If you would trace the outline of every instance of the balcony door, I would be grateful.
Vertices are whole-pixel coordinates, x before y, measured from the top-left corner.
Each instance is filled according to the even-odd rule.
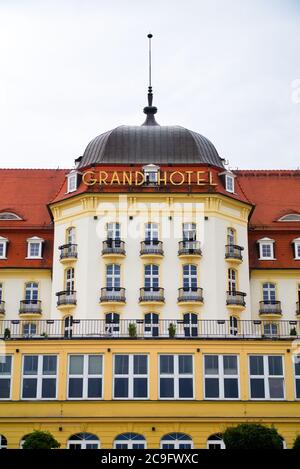
[[[157,291],[159,287],[159,266],[154,264],[148,264],[150,265],[145,265],[144,272],[144,283],[145,291]]]
[[[156,313],[147,313],[146,315],[145,313],[145,318],[144,325],[145,335],[154,337],[158,337],[159,335],[159,315]]]
[[[111,264],[106,266],[106,286],[107,290],[111,291],[114,290],[120,290],[120,283],[121,285],[120,278],[120,265],[116,264]]]
[[[75,231],[76,233],[75,227],[71,227],[67,229],[66,236],[66,243],[69,244],[75,244]]]
[[[38,284],[34,282],[30,282],[25,284],[25,299],[27,303],[31,303],[36,304],[38,299]]]
[[[74,268],[70,268],[65,271],[65,290],[68,292],[73,292],[75,288],[74,287],[74,281],[75,273]]]
[[[107,223],[107,239],[110,240],[120,240],[121,236],[121,230],[120,223],[117,222]]]
[[[159,238],[159,233],[158,235],[159,229],[158,225],[159,224],[150,222],[145,224],[145,242],[148,243],[157,242]]]
[[[263,284],[263,299],[264,303],[270,304],[274,304],[276,300],[276,288],[275,284],[271,283],[267,283]]]
[[[185,337],[194,337],[198,336],[198,319],[197,314],[193,313],[185,313],[183,317],[184,329],[184,333]]]
[[[107,335],[112,336],[118,336],[120,331],[120,315],[117,313],[111,312],[113,313],[107,313],[105,316],[105,331]]]
[[[197,283],[198,285],[197,278],[197,266],[195,265],[184,265],[183,268],[183,287],[184,291],[195,291],[197,288]]]
[[[230,293],[235,293],[237,290],[237,274],[236,270],[232,269],[228,269],[228,289]]]
[[[196,224],[194,223],[184,223],[183,226],[183,240],[186,241],[196,241]]]

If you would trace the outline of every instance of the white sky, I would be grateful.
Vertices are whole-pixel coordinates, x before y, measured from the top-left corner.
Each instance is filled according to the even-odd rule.
[[[122,124],[140,125],[144,120],[142,109],[146,104],[147,80],[147,32],[153,32],[153,73],[154,103],[158,108],[157,121],[163,125],[179,124],[203,134],[214,143],[220,155],[230,160],[231,168],[300,168],[300,0],[53,0],[0,0],[0,166],[5,167],[72,167],[74,158],[81,156],[88,142],[98,134]]]

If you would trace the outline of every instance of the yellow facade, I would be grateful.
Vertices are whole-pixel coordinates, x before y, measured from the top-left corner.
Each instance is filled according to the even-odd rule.
[[[86,340],[47,340],[10,340],[5,342],[5,353],[13,355],[12,390],[11,401],[0,401],[0,433],[8,439],[8,448],[19,448],[21,438],[35,429],[49,430],[65,449],[71,435],[81,432],[89,432],[98,436],[102,448],[112,448],[115,437],[121,433],[132,432],[141,434],[146,438],[147,448],[159,448],[161,438],[166,434],[172,432],[186,433],[192,437],[194,448],[205,448],[208,437],[216,433],[221,433],[228,426],[244,422],[259,422],[276,426],[289,448],[300,431],[300,403],[295,398],[295,389],[293,355],[293,345],[291,340],[268,341],[264,340],[189,340],[155,339],[140,340],[136,339]],[[149,354],[149,400],[114,400],[112,392],[113,378],[113,354],[123,354],[138,353]],[[21,400],[22,358],[23,354],[58,354],[58,394],[56,400]],[[240,380],[240,400],[205,400],[203,386],[203,358],[204,354],[235,354],[239,356]],[[104,386],[102,400],[67,400],[68,354],[103,354],[104,366],[103,372]],[[158,393],[158,355],[163,354],[192,354],[194,361],[194,391],[195,395],[193,400],[160,400]],[[248,357],[252,354],[272,354],[284,356],[285,400],[270,401],[266,400],[255,401],[250,399]]]

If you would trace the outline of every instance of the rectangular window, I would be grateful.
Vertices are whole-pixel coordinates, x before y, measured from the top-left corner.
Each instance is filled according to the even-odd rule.
[[[295,259],[300,260],[300,243],[295,243]]]
[[[0,355],[0,399],[10,399],[11,395],[11,384],[12,364],[12,356],[8,355]]]
[[[265,243],[261,242],[259,245],[260,253],[260,259],[274,259],[274,243],[272,242]]]
[[[251,399],[272,399],[277,400],[284,399],[284,386],[283,363],[283,356],[267,355],[254,355],[249,357],[250,379],[250,395]]]
[[[72,173],[67,176],[67,191],[68,193],[73,192],[77,190],[77,173]]]
[[[0,244],[0,258],[2,259],[6,259],[6,253],[7,241],[1,241]]]
[[[239,380],[238,359],[238,355],[205,355],[204,358],[205,393],[205,399],[239,399]]]
[[[295,379],[295,389],[296,399],[300,399],[300,354],[299,356],[295,356],[294,361]]]
[[[234,177],[230,176],[231,175],[226,175],[225,179],[226,181],[226,191],[229,192],[233,193],[234,191]]]
[[[193,355],[159,355],[159,395],[160,399],[194,399],[194,388],[193,365]]]
[[[114,355],[114,399],[148,399],[148,355]]]
[[[57,355],[25,355],[23,358],[23,369],[22,392],[22,399],[56,399],[57,379]]]
[[[0,302],[3,301],[3,285],[4,284],[0,283]]]
[[[70,355],[69,358],[68,392],[68,399],[101,399],[103,391],[103,355]]]
[[[42,256],[42,240],[38,240],[34,241],[28,241],[28,248],[27,257],[30,258],[41,258]]]

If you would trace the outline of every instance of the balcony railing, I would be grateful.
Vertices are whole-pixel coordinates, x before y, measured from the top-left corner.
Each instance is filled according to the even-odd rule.
[[[76,297],[76,291],[72,290],[68,290],[66,291],[61,291],[56,293],[57,299],[57,306],[61,306],[76,305],[77,302]]]
[[[22,314],[41,314],[42,311],[41,302],[40,300],[21,300],[20,303],[19,313]]]
[[[72,258],[77,259],[78,255],[77,248],[77,244],[64,244],[66,245],[59,246],[60,254],[60,259],[67,259]]]
[[[264,301],[260,301],[259,304],[259,313],[262,314],[276,314],[280,315],[282,312],[281,305],[281,301],[270,300],[266,300]]]
[[[179,242],[179,246],[178,255],[202,255],[200,241],[192,241],[184,240]]]
[[[199,320],[190,324],[178,319],[163,319],[154,324],[152,329],[153,333],[149,333],[149,323],[145,323],[143,319],[123,319],[113,324],[113,331],[104,319],[76,319],[66,324],[63,319],[42,319],[30,320],[36,326],[35,333],[29,337],[28,333],[24,333],[24,325],[29,323],[27,319],[17,320],[0,320],[0,338],[2,339],[7,328],[10,333],[10,339],[24,339],[28,340],[43,339],[75,339],[79,338],[98,339],[128,338],[133,336],[129,332],[129,325],[136,324],[136,337],[142,339],[170,339],[170,323],[175,327],[175,339],[229,339],[233,340],[244,339],[270,340],[285,339],[290,341],[300,337],[300,320],[291,321],[280,320],[276,323],[277,327],[275,332],[270,335],[265,333],[273,322],[269,320],[238,320],[235,326],[228,320]]]
[[[297,302],[296,305],[296,315],[300,315],[300,302]]]
[[[2,301],[1,299],[0,304],[0,314],[5,314],[5,301]]]
[[[141,243],[140,255],[156,255],[163,256],[163,244],[161,241],[155,240],[146,240],[141,242]]]
[[[125,288],[117,287],[105,287],[107,288],[102,288],[101,291],[100,302],[118,302],[123,303],[126,301],[125,294]]]
[[[227,296],[226,303],[227,305],[238,306],[244,306],[246,305],[245,301],[246,293],[237,291],[227,291]]]
[[[203,302],[203,289],[198,287],[192,287],[190,288],[179,288],[178,291],[178,302]]]
[[[143,287],[145,288],[140,288],[140,294],[139,301],[142,302],[163,302],[165,301],[164,294],[164,288],[156,287]]]
[[[103,242],[102,255],[113,254],[125,255],[125,245],[124,241],[117,239],[108,239],[104,241]]]
[[[243,247],[236,245],[226,245],[225,248],[225,258],[228,259],[242,260],[243,259],[242,252],[244,249]]]

